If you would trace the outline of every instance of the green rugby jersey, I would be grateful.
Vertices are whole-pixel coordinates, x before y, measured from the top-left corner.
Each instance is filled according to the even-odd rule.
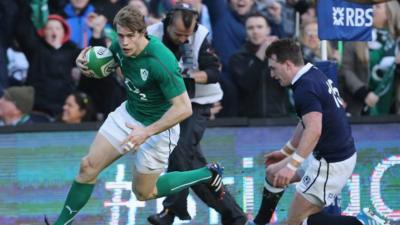
[[[149,43],[139,55],[135,57],[125,57],[117,41],[112,43],[109,49],[113,52],[114,58],[120,67],[125,78],[125,87],[127,91],[127,103],[126,108],[130,115],[138,121],[147,126],[160,119],[163,115],[171,106],[170,99],[181,94],[186,90],[179,68],[176,58],[170,50],[159,40],[153,36],[149,36]]]

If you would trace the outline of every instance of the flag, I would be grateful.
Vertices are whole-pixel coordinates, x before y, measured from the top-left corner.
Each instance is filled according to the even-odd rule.
[[[318,27],[318,35],[321,40],[332,40],[355,41],[370,41],[372,38],[373,12],[371,4],[361,4],[353,3],[342,0],[320,0],[317,5]]]

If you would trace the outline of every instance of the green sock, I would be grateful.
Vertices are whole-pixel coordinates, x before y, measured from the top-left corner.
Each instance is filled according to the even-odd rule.
[[[68,225],[72,223],[73,219],[78,212],[88,201],[90,197],[94,187],[94,184],[87,184],[79,183],[76,181],[74,181],[71,187],[61,213],[54,225]]]
[[[198,169],[189,171],[179,172],[178,171],[167,173],[159,177],[156,183],[157,191],[157,198],[169,195],[175,193],[179,192],[195,184],[209,180],[212,176],[212,172],[206,167]]]

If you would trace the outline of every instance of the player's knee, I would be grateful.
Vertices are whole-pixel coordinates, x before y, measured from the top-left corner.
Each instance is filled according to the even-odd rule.
[[[89,178],[95,178],[97,176],[97,172],[95,168],[87,156],[86,156],[81,159],[81,161],[79,175],[82,176]]]
[[[298,218],[291,216],[289,216],[287,223],[289,225],[298,225],[303,223],[303,220],[301,220]]]
[[[149,195],[145,192],[136,190],[135,188],[133,191],[133,192],[135,195],[137,199],[137,200],[141,201],[145,201],[151,199]]]
[[[151,199],[152,199],[151,191],[150,193],[149,191],[139,187],[132,186],[132,191],[135,195],[137,199],[137,200],[141,201],[145,201]]]

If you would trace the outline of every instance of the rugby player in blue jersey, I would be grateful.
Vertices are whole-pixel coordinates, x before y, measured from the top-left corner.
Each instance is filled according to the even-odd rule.
[[[282,149],[266,155],[266,161],[267,169],[261,207],[254,221],[258,225],[267,223],[279,200],[284,190],[290,183],[297,182],[296,191],[289,210],[288,219],[288,225],[315,225],[319,224],[330,225],[357,225],[362,224],[356,217],[331,215],[323,212],[323,208],[331,204],[342,189],[351,175],[355,166],[357,156],[350,126],[347,120],[339,93],[332,80],[328,79],[323,73],[310,63],[305,65],[300,48],[295,41],[288,39],[282,39],[274,42],[267,48],[266,55],[271,72],[271,76],[279,82],[281,86],[292,86],[295,105],[295,109],[300,121],[296,127],[293,135]]]

